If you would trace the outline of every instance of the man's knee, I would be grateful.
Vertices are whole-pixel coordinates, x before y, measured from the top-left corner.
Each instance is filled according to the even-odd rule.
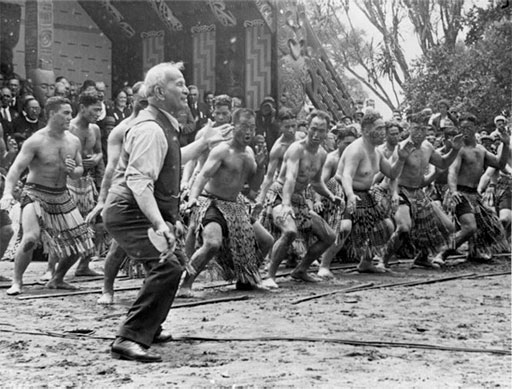
[[[473,214],[467,214],[465,215],[464,215],[459,219],[461,224],[461,230],[468,234],[472,234],[476,233],[477,229],[476,221]]]
[[[35,233],[28,232],[23,234],[22,239],[20,244],[20,248],[24,251],[22,252],[28,252],[34,249],[37,245],[39,239],[39,235]]]
[[[297,230],[293,228],[283,228],[281,234],[281,239],[282,239],[287,242],[292,242],[297,238],[298,234]]]

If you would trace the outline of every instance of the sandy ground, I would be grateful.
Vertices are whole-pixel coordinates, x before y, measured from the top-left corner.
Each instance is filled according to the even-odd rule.
[[[337,279],[319,284],[298,283],[287,277],[280,278],[280,289],[275,291],[239,292],[230,287],[205,288],[205,299],[245,296],[249,299],[171,310],[165,325],[177,338],[174,342],[152,347],[164,357],[160,364],[143,364],[111,359],[109,345],[114,334],[136,291],[117,292],[115,305],[107,307],[95,305],[99,294],[24,300],[6,296],[5,289],[0,289],[2,312],[0,319],[0,387],[93,387],[97,388],[128,387],[227,387],[412,388],[511,388],[511,299],[510,257],[499,257],[491,265],[453,264],[440,271],[411,269],[407,262],[394,267],[399,276],[383,275],[360,275],[349,270],[336,270]],[[482,274],[491,272],[509,272],[505,275],[472,279],[468,278],[439,283],[406,287],[395,287],[332,295],[295,305],[290,303],[300,298],[367,283],[381,284],[444,277],[471,273]],[[464,348],[508,350],[508,355],[479,352],[430,350],[417,348],[356,346],[333,342],[334,339],[418,343]],[[322,341],[255,340],[218,342],[211,340],[189,341],[182,338],[192,336],[214,338],[307,337],[326,339]],[[26,273],[25,282],[35,281],[44,271],[45,263],[33,262]],[[101,286],[101,281],[85,282],[72,279],[83,290],[93,290]],[[54,293],[36,285],[25,288],[24,295]],[[118,280],[116,287],[140,286],[141,280]],[[0,262],[0,274],[11,276],[13,263]],[[215,285],[203,278],[198,287]],[[199,300],[176,299],[175,305]],[[90,332],[90,336],[75,337],[76,332]],[[103,262],[94,262],[94,268],[101,268]]]

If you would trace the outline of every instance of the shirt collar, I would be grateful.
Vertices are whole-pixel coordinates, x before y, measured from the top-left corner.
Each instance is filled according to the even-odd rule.
[[[170,114],[166,111],[159,108],[155,106],[150,105],[149,107],[153,107],[153,108],[157,109],[164,114],[171,123],[174,128],[177,132],[180,132],[180,127],[179,123],[176,118],[175,118]]]

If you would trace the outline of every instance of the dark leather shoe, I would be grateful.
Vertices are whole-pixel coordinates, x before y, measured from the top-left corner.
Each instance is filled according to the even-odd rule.
[[[162,330],[159,334],[154,337],[153,342],[154,343],[164,343],[172,341],[173,339],[171,332],[167,330]]]
[[[148,363],[155,362],[161,362],[162,360],[161,356],[157,354],[152,353],[147,350],[140,344],[130,340],[117,337],[111,348],[111,353],[113,358],[118,359],[122,359]]]

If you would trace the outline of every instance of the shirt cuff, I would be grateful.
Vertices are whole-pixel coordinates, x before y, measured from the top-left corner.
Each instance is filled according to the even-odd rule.
[[[152,179],[144,177],[135,177],[131,176],[133,177],[128,177],[126,181],[128,187],[132,192],[134,195],[141,196],[145,189],[148,188],[152,193],[154,189],[154,183]]]

